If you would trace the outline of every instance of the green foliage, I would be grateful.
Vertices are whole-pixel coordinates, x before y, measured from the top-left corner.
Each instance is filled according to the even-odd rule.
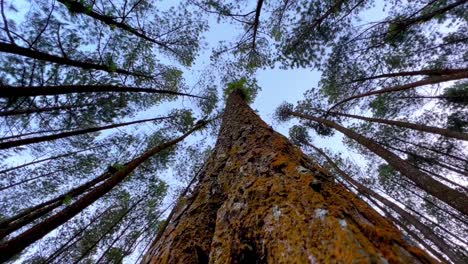
[[[465,82],[459,82],[454,85],[450,87],[445,89],[442,95],[446,97],[445,99],[444,97],[444,104],[448,106],[449,104],[453,107],[464,107],[468,106],[468,82],[464,81]]]
[[[106,263],[118,264],[122,263],[122,259],[125,255],[125,253],[122,248],[114,247],[113,247],[106,253],[105,257]]]
[[[194,121],[196,120],[194,116],[192,111],[188,109],[173,109],[169,115],[174,117],[165,121],[169,128],[179,132],[184,133],[186,132],[194,126]]]
[[[65,206],[69,206],[72,202],[72,197],[68,195],[66,196],[65,197],[62,202]]]
[[[249,79],[245,77],[243,77],[239,79],[239,80],[228,83],[226,89],[224,89],[224,96],[225,100],[234,90],[241,90],[244,96],[245,101],[249,104],[253,103],[257,94],[260,90],[261,89],[258,85],[256,79]]]
[[[303,126],[297,125],[293,125],[289,130],[289,136],[292,142],[297,145],[300,146],[307,145],[311,140],[310,136],[308,135],[307,128]]]
[[[118,163],[114,163],[116,164],[111,165],[111,168],[116,171],[120,171],[125,169],[126,167],[126,165]]]

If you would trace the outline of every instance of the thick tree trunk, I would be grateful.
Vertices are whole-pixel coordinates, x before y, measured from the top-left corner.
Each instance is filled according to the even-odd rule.
[[[198,185],[190,196],[180,202],[168,226],[146,254],[143,263],[330,263],[334,262],[349,263],[355,262],[364,263],[434,263],[432,259],[421,250],[407,244],[395,227],[366,204],[333,180],[327,171],[313,162],[284,137],[275,132],[248,107],[239,91],[234,91],[228,98],[221,129],[214,151],[199,179]]]
[[[449,137],[458,139],[468,141],[468,133],[465,133],[451,130],[437,127],[422,125],[424,124],[417,124],[404,121],[392,120],[378,118],[374,118],[362,116],[343,113],[337,112],[327,112],[331,115],[342,116],[370,122],[378,123],[406,128],[407,128],[423,132],[437,134],[441,135],[445,137]]]
[[[408,162],[402,159],[373,140],[329,120],[296,112],[290,112],[291,115],[297,117],[321,123],[327,126],[335,129],[354,140],[386,161],[396,170],[416,184],[418,187],[456,209],[462,213],[468,216],[468,196],[461,192],[453,189],[434,179],[428,175],[422,172],[413,166]]]

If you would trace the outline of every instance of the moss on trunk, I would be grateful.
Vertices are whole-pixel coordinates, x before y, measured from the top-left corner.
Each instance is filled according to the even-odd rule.
[[[238,92],[234,92],[228,99],[218,140],[213,154],[201,175],[198,185],[190,198],[179,204],[168,226],[160,238],[147,252],[144,263],[431,263],[436,262],[420,249],[409,245],[404,241],[400,232],[388,221],[361,200],[334,181],[327,171],[312,161],[283,136],[275,132],[246,105]]]

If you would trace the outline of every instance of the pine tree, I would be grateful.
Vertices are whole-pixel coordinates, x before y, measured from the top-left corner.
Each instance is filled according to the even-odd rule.
[[[145,263],[205,263],[209,261],[215,263],[237,262],[244,263],[320,262],[341,261],[387,261],[404,263],[417,261],[429,263],[435,261],[419,250],[406,244],[395,227],[351,193],[347,191],[334,180],[329,172],[308,158],[285,138],[274,131],[256,115],[244,101],[242,92],[236,90],[228,98],[219,137],[212,155],[199,177],[199,182],[192,194],[178,204],[169,224],[154,243],[146,256]]]

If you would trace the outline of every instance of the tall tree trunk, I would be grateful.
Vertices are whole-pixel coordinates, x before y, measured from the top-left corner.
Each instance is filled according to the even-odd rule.
[[[119,184],[135,169],[144,162],[156,154],[173,146],[183,140],[192,133],[201,128],[207,123],[201,122],[183,135],[175,139],[149,149],[138,157],[125,164],[124,168],[116,172],[112,175],[104,182],[90,191],[62,210],[49,217],[15,237],[9,240],[0,243],[0,262],[8,260],[23,250],[30,245],[69,220],[92,204]]]
[[[468,133],[459,132],[437,127],[429,126],[402,121],[368,117],[362,116],[343,113],[337,112],[327,112],[331,115],[333,115],[353,118],[355,119],[362,120],[370,122],[378,123],[407,128],[423,132],[437,134],[441,135],[445,137],[449,137],[458,139],[468,141]]]
[[[391,137],[391,139],[396,140],[405,144],[407,144],[420,148],[424,149],[449,157],[463,162],[468,163],[468,159],[461,157],[445,152],[441,151],[438,149],[432,148],[427,146],[414,143],[415,142],[408,141],[398,137]]]
[[[54,160],[73,155],[91,150],[107,145],[108,144],[100,144],[95,146],[84,149],[77,151],[67,153],[54,156],[38,160],[36,160],[29,162],[13,167],[8,168],[6,169],[0,170],[0,174],[19,169],[32,165],[40,163],[51,160]]]
[[[403,71],[391,73],[387,73],[383,74],[360,78],[356,79],[354,79],[346,83],[347,84],[358,82],[360,82],[377,79],[382,78],[396,77],[409,76],[417,76],[422,75],[437,76],[450,74],[457,73],[465,71],[467,71],[468,69],[464,68],[456,69],[444,68],[442,69],[429,69],[425,70],[409,71]]]
[[[76,109],[77,111],[82,110],[79,108],[83,108],[88,106],[92,106],[94,104],[84,104],[80,105],[66,105],[50,107],[24,109],[8,110],[0,112],[0,116],[10,116],[21,115],[37,113],[46,112],[58,111],[63,110],[67,110]],[[3,91],[4,93],[4,87],[3,87],[1,88],[0,89],[0,97],[4,97]]]
[[[468,215],[468,197],[461,192],[453,189],[441,183],[417,169],[408,162],[402,159],[395,154],[389,151],[373,140],[329,120],[292,111],[288,113],[293,116],[321,123],[327,126],[335,129],[357,142],[388,162],[391,166],[413,182],[420,188],[430,194],[451,206],[466,215]]]
[[[69,199],[73,199],[79,196],[88,191],[93,187],[102,182],[108,178],[112,175],[109,171],[92,180],[85,183],[57,197],[44,202],[26,209],[14,216],[1,221],[0,224],[0,240],[6,236],[22,227],[27,225],[31,223],[35,220],[43,216],[64,204],[63,201],[68,198]]]
[[[132,27],[128,24],[124,22],[125,17],[121,19],[121,22],[116,21],[116,17],[104,15],[93,11],[88,10],[88,7],[83,4],[83,2],[76,1],[72,0],[57,0],[61,3],[65,5],[72,12],[79,13],[83,15],[86,15],[112,27],[116,27],[132,34],[155,44],[167,50],[168,50],[177,55],[177,52],[173,49],[166,43],[151,37],[141,31],[136,29]]]
[[[185,96],[197,98],[206,99],[205,97],[169,90],[126,86],[106,85],[57,85],[53,86],[6,86],[0,87],[0,97],[4,98],[26,96],[35,96],[42,95],[47,96],[68,94],[77,93],[106,93],[110,92],[125,93],[138,93],[161,94],[179,96]],[[37,111],[42,109],[32,110],[33,111]]]
[[[309,143],[307,145],[315,150],[326,159],[329,164],[335,169],[339,176],[349,183],[356,187],[358,191],[366,196],[369,196],[376,199],[380,202],[394,211],[416,228],[422,233],[424,237],[431,241],[455,263],[463,263],[463,257],[452,251],[451,247],[441,238],[434,233],[431,229],[417,219],[416,217],[402,209],[401,207],[382,196],[354,179],[340,168],[324,151],[320,149]]]
[[[434,263],[432,259],[421,250],[407,244],[395,227],[366,204],[334,181],[326,170],[314,163],[283,136],[275,132],[247,106],[240,91],[236,90],[228,98],[220,133],[213,153],[200,176],[198,184],[191,196],[181,200],[168,226],[158,240],[154,242],[144,259],[143,263],[307,263],[353,262]]]
[[[435,76],[424,79],[403,85],[389,87],[371,91],[351,96],[344,99],[336,103],[327,110],[330,111],[338,106],[343,104],[352,100],[374,95],[382,94],[386,93],[403,91],[416,88],[422,86],[441,83],[444,82],[457,80],[464,79],[468,78],[468,69],[467,71],[439,76]]]
[[[6,149],[14,147],[43,142],[74,136],[79,135],[110,129],[135,124],[152,121],[168,119],[173,118],[170,116],[168,117],[163,117],[147,119],[139,120],[130,122],[120,123],[99,127],[95,127],[78,130],[71,131],[50,135],[29,138],[16,140],[12,141],[2,142],[0,144],[0,149]]]
[[[105,71],[111,73],[115,72],[127,75],[132,75],[138,77],[150,78],[150,79],[155,77],[147,75],[141,73],[133,72],[123,69],[119,68],[115,69],[109,66],[101,64],[95,64],[97,63],[79,61],[68,58],[46,53],[39,51],[27,48],[22,47],[17,45],[4,42],[0,42],[0,52],[3,52],[22,56],[30,58],[59,64],[72,66],[77,67],[84,69],[92,69]]]

